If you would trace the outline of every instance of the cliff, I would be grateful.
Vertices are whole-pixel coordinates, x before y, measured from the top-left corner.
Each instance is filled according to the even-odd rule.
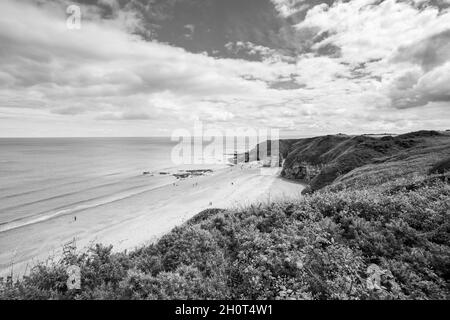
[[[445,132],[429,131],[420,131],[396,136],[383,136],[379,137],[370,135],[350,136],[341,134],[294,140],[280,140],[280,153],[285,160],[281,175],[289,179],[302,180],[309,183],[309,187],[304,192],[314,192],[342,178],[353,170],[366,165],[387,162],[416,156],[425,155],[430,158],[430,165],[436,159],[432,155],[439,154],[450,155],[450,134]]]

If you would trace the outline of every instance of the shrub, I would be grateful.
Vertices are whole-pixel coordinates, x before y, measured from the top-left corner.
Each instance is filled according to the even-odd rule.
[[[450,270],[450,222],[449,209],[450,189],[448,173],[439,175],[418,174],[398,178],[375,185],[368,184],[356,189],[353,183],[335,189],[328,188],[294,201],[256,205],[237,210],[218,210],[205,212],[164,236],[157,243],[129,252],[114,253],[111,246],[96,245],[86,252],[77,253],[70,249],[59,261],[35,266],[29,276],[14,282],[10,279],[0,282],[0,298],[5,299],[449,299]],[[81,268],[82,289],[78,291],[68,290],[66,268],[74,263]],[[379,283],[369,285],[368,277],[370,268],[378,270]]]

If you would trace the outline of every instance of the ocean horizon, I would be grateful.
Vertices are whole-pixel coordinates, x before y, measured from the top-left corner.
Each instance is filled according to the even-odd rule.
[[[210,159],[206,165],[176,165],[171,159],[171,152],[178,142],[171,141],[170,137],[159,137],[83,138],[0,138],[0,232],[43,221],[57,216],[82,210],[132,196],[150,189],[162,183],[160,177],[143,176],[142,172],[155,172],[186,167],[191,168],[212,168],[225,165],[220,160]],[[242,150],[246,147],[241,146],[236,149]],[[230,151],[224,150],[225,154]]]

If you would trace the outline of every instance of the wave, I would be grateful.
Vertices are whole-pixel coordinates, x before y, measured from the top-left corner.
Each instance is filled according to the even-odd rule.
[[[123,200],[154,190],[161,188],[169,184],[167,183],[138,191],[132,192],[121,192],[120,194],[113,196],[103,196],[85,200],[71,204],[71,205],[58,208],[48,211],[36,214],[31,217],[24,217],[4,223],[0,223],[0,233],[12,230],[34,224],[50,220],[51,219],[67,215],[84,211],[90,209],[106,205]],[[84,203],[93,201],[94,200],[102,200],[94,203],[82,204]],[[137,188],[131,188],[126,190],[132,190]]]
[[[120,184],[130,179],[125,179],[117,181],[110,183],[102,184],[95,186],[87,188],[83,188],[82,190],[77,190],[69,192],[62,194],[55,195],[50,197],[40,199],[8,207],[2,208],[3,211],[8,210],[12,210],[20,208],[31,205],[42,203],[47,201],[54,200],[74,195],[80,194],[81,192],[90,191]],[[124,191],[136,188],[143,187],[148,184],[140,184],[142,185],[135,186],[128,189],[122,190]],[[6,196],[0,199],[5,199],[13,197]],[[44,188],[47,189],[54,189],[55,187]],[[26,195],[29,193],[22,193],[19,195]],[[93,200],[96,198],[88,199],[89,200]]]
[[[9,199],[31,194],[48,190],[54,189],[60,187],[64,187],[74,185],[81,184],[85,182],[97,180],[99,178],[97,177],[90,177],[90,178],[72,181],[70,182],[62,183],[54,185],[50,185],[46,187],[38,188],[18,193],[9,194],[2,196],[0,196],[0,200],[5,199]],[[103,177],[105,177],[122,174],[124,172],[116,172],[118,173],[113,173],[104,175]],[[3,187],[5,188],[0,188],[0,191],[6,190],[10,190],[12,188],[10,187]],[[65,177],[61,177],[56,179],[56,180],[60,180],[65,179]]]

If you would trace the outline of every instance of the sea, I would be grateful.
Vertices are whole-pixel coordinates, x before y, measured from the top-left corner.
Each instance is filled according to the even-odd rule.
[[[54,217],[120,200],[151,189],[162,183],[160,171],[181,169],[180,165],[174,164],[171,157],[172,150],[179,143],[165,137],[155,137],[151,138],[0,138],[0,232],[43,221]],[[220,167],[225,164],[217,162],[213,164],[209,163],[208,168]],[[143,172],[150,172],[150,175],[143,175]]]

